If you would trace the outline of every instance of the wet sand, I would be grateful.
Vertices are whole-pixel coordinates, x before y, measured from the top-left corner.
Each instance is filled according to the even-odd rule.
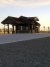
[[[0,44],[0,67],[50,67],[50,37],[45,37],[47,38],[42,38],[29,40],[25,41],[17,42],[5,44]]]

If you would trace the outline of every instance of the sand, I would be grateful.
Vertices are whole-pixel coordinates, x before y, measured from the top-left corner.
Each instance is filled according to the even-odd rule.
[[[46,38],[35,39],[24,41],[11,43],[5,44],[0,44],[0,67],[50,67],[50,37],[46,37]]]
[[[15,42],[23,41],[28,40],[41,38],[48,37],[50,37],[50,33],[20,33],[16,34],[10,34],[0,35],[0,44],[10,43]]]

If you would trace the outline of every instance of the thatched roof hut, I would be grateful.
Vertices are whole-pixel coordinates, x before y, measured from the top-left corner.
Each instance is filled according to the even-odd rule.
[[[27,26],[25,25],[30,26],[32,25],[36,27],[37,25],[39,28],[40,24],[38,23],[39,19],[36,17],[30,17],[20,16],[19,18],[15,17],[8,16],[6,19],[1,22],[1,23],[5,25],[5,24],[9,24],[7,25],[11,24],[12,26],[16,26],[16,28],[19,26]],[[9,29],[9,26],[8,27]]]
[[[37,25],[41,25],[36,21],[38,21],[40,20],[36,17],[28,17],[20,16],[19,18],[8,16],[8,17],[0,23],[5,24],[15,24],[13,25],[24,23],[28,24],[29,22],[29,24],[34,23]]]

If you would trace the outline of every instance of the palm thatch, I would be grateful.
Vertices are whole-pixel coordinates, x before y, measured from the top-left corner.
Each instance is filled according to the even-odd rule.
[[[28,17],[20,16],[19,18],[8,16],[8,17],[0,23],[5,24],[10,24],[14,25],[21,24],[30,24],[34,23],[39,26],[41,25],[36,21],[38,21],[40,20],[36,17]]]

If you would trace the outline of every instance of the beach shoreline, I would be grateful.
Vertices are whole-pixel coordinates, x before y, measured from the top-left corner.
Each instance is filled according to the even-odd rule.
[[[9,43],[18,42],[28,40],[41,38],[50,37],[50,34],[48,33],[31,33],[33,34],[29,33],[22,34],[22,32],[20,35],[20,33],[16,34],[10,34],[0,35],[0,44],[4,44]]]

